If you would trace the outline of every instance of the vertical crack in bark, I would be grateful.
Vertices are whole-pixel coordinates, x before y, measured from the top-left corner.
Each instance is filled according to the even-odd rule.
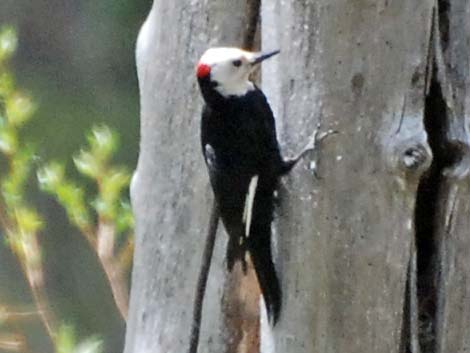
[[[450,4],[450,0],[437,0],[438,6],[437,12],[438,18],[438,26],[437,30],[439,31],[439,35],[442,48],[442,52],[447,50],[447,45],[449,41],[449,20]]]
[[[246,24],[243,41],[243,48],[249,50],[259,49],[260,45],[259,44],[260,15],[261,0],[247,0],[245,15],[246,17]]]
[[[444,170],[459,160],[459,152],[452,147],[447,139],[447,132],[449,121],[446,101],[438,75],[438,67],[435,54],[429,62],[429,88],[425,98],[424,123],[433,155],[433,159],[430,169],[421,179],[419,184],[416,203],[415,218],[417,266],[416,279],[418,325],[418,337],[419,347],[422,352],[431,353],[437,353],[437,306],[438,302],[440,265],[438,255],[437,225],[436,221],[438,214],[438,200],[443,182]],[[449,8],[449,0],[438,0],[438,9],[434,12],[434,16],[439,16],[438,25],[433,26],[431,37],[431,41],[436,40],[436,35],[440,41],[440,50],[446,50],[448,37],[448,23],[447,12]],[[409,343],[406,352],[415,352]],[[433,55],[437,49],[435,45]]]
[[[429,93],[426,97],[425,104],[424,121],[429,141],[434,157],[429,171],[424,175],[419,184],[416,205],[415,217],[416,233],[417,265],[418,320],[419,320],[418,334],[420,346],[423,352],[430,353],[435,352],[436,335],[435,324],[437,297],[437,272],[438,272],[435,219],[437,214],[437,204],[443,169],[446,165],[446,155],[443,143],[446,114],[446,108],[440,85],[437,79],[437,71],[435,65],[433,64]]]
[[[243,43],[242,48],[251,51],[257,51],[261,49],[261,19],[260,15],[261,7],[261,0],[247,0],[246,3],[245,15],[246,19],[246,24],[243,39]],[[261,70],[259,65],[251,74],[251,80],[260,85],[261,79]]]
[[[399,353],[410,353],[410,326],[411,328],[410,321],[410,302],[409,298],[410,294],[410,264],[408,264],[407,277],[406,285],[405,290],[405,294],[403,308],[401,328],[401,333]]]
[[[399,352],[402,353],[421,353],[418,334],[419,333],[418,324],[419,323],[418,316],[417,280],[417,253],[415,244],[413,244],[411,250],[407,273],[407,280],[405,290],[405,297],[403,309],[402,326],[400,345]]]

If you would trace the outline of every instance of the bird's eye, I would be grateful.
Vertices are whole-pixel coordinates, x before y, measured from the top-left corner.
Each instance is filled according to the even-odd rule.
[[[232,62],[233,66],[238,67],[240,67],[242,63],[242,61],[238,59],[239,60],[235,60]]]

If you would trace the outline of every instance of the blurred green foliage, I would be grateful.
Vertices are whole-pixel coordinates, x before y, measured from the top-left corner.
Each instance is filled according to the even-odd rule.
[[[36,271],[41,271],[41,252],[37,245],[37,234],[41,229],[43,222],[36,210],[30,206],[25,197],[26,184],[31,173],[34,150],[31,146],[20,142],[19,131],[23,125],[31,119],[35,111],[35,105],[28,95],[15,88],[13,76],[8,68],[8,61],[16,49],[17,41],[14,29],[8,26],[0,27],[0,77],[10,77],[12,84],[0,93],[0,151],[3,155],[3,161],[4,167],[0,176],[0,223],[6,235],[6,239],[12,250],[18,258],[26,275],[30,277],[30,281],[35,281],[31,272]]]
[[[118,142],[117,135],[105,126],[96,126],[88,136],[89,147],[83,150],[74,158],[74,162],[79,172],[96,182],[98,189],[98,196],[94,201],[93,205],[100,218],[110,222],[119,223],[119,231],[124,232],[129,231],[133,226],[132,216],[128,202],[120,200],[121,193],[129,185],[131,174],[125,167],[115,167],[111,165],[111,157],[115,153]]]
[[[17,38],[16,33],[13,27],[9,26],[3,26],[0,31],[0,63],[3,63],[13,55],[16,50],[17,46]]]
[[[101,353],[104,347],[97,335],[79,340],[73,326],[57,323],[63,321],[64,315],[52,311],[47,291],[43,261],[44,255],[42,244],[44,221],[30,201],[32,174],[38,164],[37,150],[23,133],[26,124],[33,125],[31,120],[37,111],[38,106],[30,96],[18,89],[8,63],[17,48],[17,38],[13,27],[5,26],[0,29],[0,233],[17,259],[31,290],[37,318],[41,320],[57,353]],[[114,165],[113,158],[118,148],[118,136],[107,125],[94,126],[88,137],[88,145],[72,159],[78,172],[96,184],[96,195],[89,200],[90,193],[87,189],[87,184],[73,182],[66,175],[66,163],[50,162],[37,171],[38,180],[42,190],[54,196],[65,210],[70,222],[77,227],[87,239],[101,262],[102,269],[106,274],[117,305],[124,318],[127,314],[127,277],[133,245],[133,218],[129,203],[123,196],[127,191],[131,175],[127,168]],[[8,312],[6,303],[0,303],[0,350],[21,351],[28,343],[24,338],[12,340],[16,343],[12,346],[2,345],[2,329],[8,326],[8,319],[15,316]],[[106,251],[100,248],[107,241]],[[67,318],[67,322],[73,322],[75,318]],[[116,275],[112,279],[108,272]]]
[[[41,169],[38,173],[38,179],[43,190],[44,190],[54,195],[65,209],[70,220],[75,225],[80,229],[86,229],[91,227],[91,219],[85,200],[85,194],[84,189],[70,181],[65,179],[65,169],[64,165],[57,162],[52,162]]]
[[[96,183],[98,192],[96,197],[91,203],[100,220],[117,224],[118,233],[124,233],[133,230],[133,219],[129,202],[121,198],[123,193],[129,185],[131,175],[127,168],[112,165],[112,156],[116,151],[118,138],[115,132],[111,131],[108,127],[103,125],[94,127],[88,137],[88,148],[82,149],[80,153],[73,158],[76,167],[79,172]],[[89,209],[85,200],[85,188],[72,182],[65,177],[65,166],[57,162],[50,162],[38,172],[38,179],[43,190],[55,196],[66,211],[72,223],[84,232],[88,232],[92,227],[92,220]]]
[[[88,338],[81,342],[77,342],[76,336],[74,330],[71,326],[63,325],[60,329],[57,336],[57,353],[98,353],[102,352],[102,342],[98,337],[93,337]]]
[[[121,196],[129,186],[131,175],[125,167],[113,165],[112,158],[118,146],[118,136],[106,126],[102,125],[94,127],[88,137],[88,146],[80,151],[74,158],[74,162],[77,169],[81,174],[91,180],[96,186],[96,195],[90,202],[86,201],[85,185],[81,185],[70,181],[65,175],[65,166],[57,162],[51,162],[38,171],[38,179],[42,189],[54,196],[66,211],[70,220],[87,240],[92,248],[97,254],[103,269],[106,274],[117,306],[123,318],[127,319],[128,303],[128,286],[126,277],[130,266],[133,249],[133,217],[129,201]]]
[[[117,152],[117,159],[132,167],[137,159],[138,127],[138,91],[134,60],[134,47],[138,31],[151,5],[152,0],[136,0],[132,1],[116,0],[91,1],[87,0],[54,0],[42,1],[20,0],[1,0],[0,5],[0,23],[7,21],[18,29],[21,44],[14,62],[18,80],[31,91],[39,104],[39,108],[35,117],[35,128],[27,127],[26,132],[31,141],[36,143],[41,154],[56,159],[63,160],[67,158],[81,145],[83,133],[97,122],[102,122],[120,131],[121,141],[127,147]]]
[[[134,47],[138,31],[150,8],[153,0],[64,0],[33,1],[29,0],[0,0],[0,24],[9,23],[15,27],[19,36],[18,47],[11,65],[15,75],[0,73],[0,91],[9,91],[13,85],[22,87],[34,97],[34,122],[23,124],[18,142],[27,141],[36,152],[32,159],[33,174],[37,165],[48,166],[47,161],[60,161],[65,182],[72,185],[61,192],[67,194],[82,193],[83,202],[84,209],[76,211],[77,216],[87,212],[93,222],[97,217],[95,208],[90,206],[98,194],[95,180],[83,176],[75,166],[71,156],[83,146],[83,135],[95,125],[104,124],[119,132],[121,148],[114,153],[114,161],[131,169],[135,166],[138,152],[139,111],[137,81],[134,64]],[[47,293],[52,301],[59,320],[73,323],[77,337],[82,338],[97,334],[103,338],[103,350],[107,353],[122,352],[125,326],[118,311],[100,262],[74,221],[70,222],[68,214],[56,199],[38,190],[36,181],[30,177],[25,184],[26,198],[40,213],[44,220],[41,241],[44,271],[47,281]],[[28,282],[22,280],[16,261],[7,248],[0,246],[0,282],[9,284],[0,287],[0,300],[19,305],[31,301]],[[32,343],[36,352],[51,352],[52,348],[42,327],[34,322],[21,323],[27,340]],[[117,245],[125,245],[127,233],[123,230],[129,222],[122,218],[124,224],[116,224],[119,234]],[[129,261],[129,249],[115,255],[124,263]],[[4,173],[6,165],[0,160],[0,174]],[[128,204],[118,206],[126,209]]]

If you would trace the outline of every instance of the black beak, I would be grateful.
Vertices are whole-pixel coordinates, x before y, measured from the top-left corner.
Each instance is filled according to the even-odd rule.
[[[261,62],[271,57],[280,53],[280,50],[276,50],[271,52],[265,53],[260,53],[255,55],[254,60],[250,63],[253,65],[259,64]]]

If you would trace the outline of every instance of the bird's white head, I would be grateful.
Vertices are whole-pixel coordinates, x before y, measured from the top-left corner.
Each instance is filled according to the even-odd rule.
[[[255,86],[249,80],[249,76],[255,65],[270,57],[279,53],[279,50],[267,53],[253,52],[246,51],[238,48],[223,47],[209,49],[203,54],[196,67],[196,74],[199,80],[207,80],[213,84],[215,89],[223,96],[240,96],[245,94]]]

